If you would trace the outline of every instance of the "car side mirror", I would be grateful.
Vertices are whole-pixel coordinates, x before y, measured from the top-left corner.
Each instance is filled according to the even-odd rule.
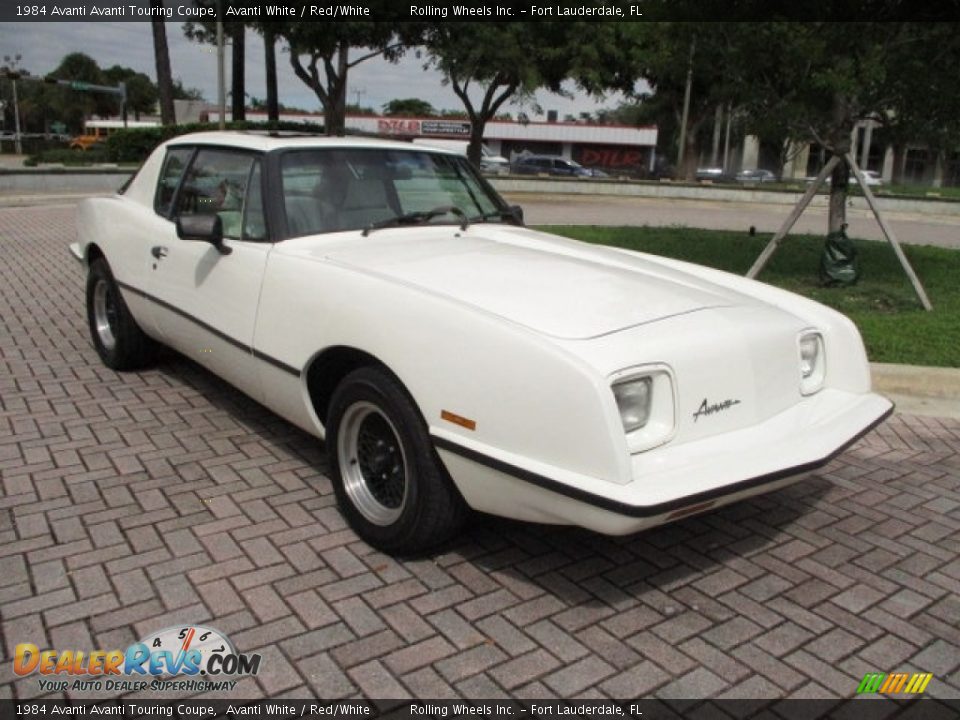
[[[187,240],[194,240],[207,242],[214,246],[223,255],[232,253],[232,248],[223,244],[222,220],[217,214],[209,215],[190,215],[178,217],[176,223],[177,234],[180,239]]]
[[[512,205],[507,208],[507,212],[510,218],[517,224],[523,226],[524,224],[524,213],[523,208],[519,205]]]

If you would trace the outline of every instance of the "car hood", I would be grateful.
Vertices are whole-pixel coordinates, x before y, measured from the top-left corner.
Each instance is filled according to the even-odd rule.
[[[287,252],[304,253],[310,257],[412,286],[491,313],[546,335],[566,339],[586,339],[705,308],[757,303],[748,297],[674,269],[665,268],[653,259],[521,228],[495,224],[476,224],[463,231],[450,226],[380,229],[363,238],[359,232],[296,239],[283,243]]]

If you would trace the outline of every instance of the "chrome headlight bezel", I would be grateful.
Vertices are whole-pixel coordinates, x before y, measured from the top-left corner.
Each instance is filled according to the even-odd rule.
[[[809,329],[799,334],[797,340],[798,364],[798,370],[801,394],[806,396],[814,394],[823,388],[826,375],[826,360],[824,339],[820,331]]]
[[[677,416],[675,382],[673,372],[667,365],[655,364],[624,369],[609,377],[610,389],[630,454],[646,451],[668,442],[675,434]],[[637,383],[646,383],[648,388],[648,406],[645,422],[638,427],[629,427],[624,418],[624,409],[620,401],[623,394],[617,392],[616,388]]]

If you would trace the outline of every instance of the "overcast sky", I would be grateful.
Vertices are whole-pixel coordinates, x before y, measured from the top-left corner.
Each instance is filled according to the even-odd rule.
[[[77,51],[90,54],[102,68],[120,64],[145,73],[155,81],[152,38],[149,22],[78,22],[57,23],[0,23],[0,56],[22,54],[20,66],[34,74],[43,74],[52,71],[66,53]],[[442,85],[440,75],[432,70],[424,71],[422,62],[409,53],[398,64],[391,64],[378,58],[362,63],[350,71],[347,100],[380,110],[383,104],[394,98],[416,97],[428,101],[437,109],[459,109],[463,106],[450,89]],[[209,102],[216,102],[216,56],[211,47],[186,40],[180,22],[167,22],[167,32],[173,75],[180,78],[185,86],[199,88]],[[290,67],[288,55],[278,42],[278,74],[280,101],[287,105],[319,112],[319,102],[313,92],[297,78]],[[612,96],[600,101],[576,92],[571,99],[541,91],[536,98],[544,112],[555,108],[560,116],[616,106],[621,98]],[[246,90],[249,97],[266,97],[262,38],[248,30],[246,48]],[[513,105],[503,108],[515,115],[521,110],[538,120],[532,106]],[[227,80],[229,89],[229,53],[227,63]]]

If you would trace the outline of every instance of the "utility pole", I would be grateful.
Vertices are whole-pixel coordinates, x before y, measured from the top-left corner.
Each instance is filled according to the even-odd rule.
[[[226,99],[225,94],[225,71],[224,48],[224,40],[222,14],[222,4],[221,0],[217,0],[217,16],[216,29],[217,51],[218,93],[219,130],[225,130]]]
[[[729,172],[729,158],[730,142],[731,126],[732,108],[730,103],[728,103],[726,109],[726,124],[724,145],[723,154],[723,169],[725,173]]]
[[[693,63],[695,51],[695,44],[696,36],[694,35],[691,42],[685,91],[680,131],[680,138],[677,159],[677,172],[681,171],[683,165],[685,149],[690,100],[691,94],[693,71]]]
[[[713,132],[713,136],[711,160],[711,167],[717,167],[719,155],[720,140],[723,118],[723,106],[719,103],[715,109],[715,114]]]

